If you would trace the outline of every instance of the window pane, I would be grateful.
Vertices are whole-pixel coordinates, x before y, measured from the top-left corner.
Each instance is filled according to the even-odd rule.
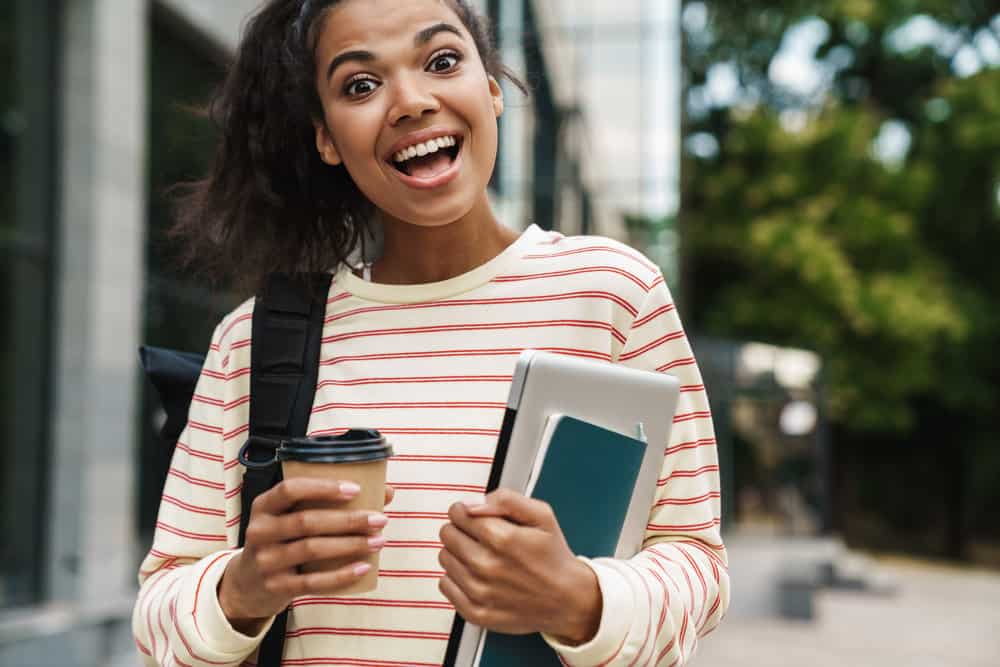
[[[39,598],[45,516],[44,465],[47,448],[49,408],[48,380],[51,343],[52,246],[54,207],[53,120],[55,112],[53,46],[58,43],[51,26],[57,9],[45,2],[9,1],[0,3],[0,314],[0,457],[0,603],[0,608],[31,603]]]

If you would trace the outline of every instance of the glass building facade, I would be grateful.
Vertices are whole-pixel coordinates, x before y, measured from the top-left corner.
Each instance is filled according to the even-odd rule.
[[[626,240],[645,252],[662,267],[671,285],[677,281],[675,217],[679,200],[678,170],[680,74],[679,3],[673,0],[595,1],[580,4],[571,0],[492,0],[487,5],[506,64],[524,77],[531,89],[527,99],[509,84],[504,91],[510,101],[501,122],[501,144],[495,186],[502,211],[521,224],[531,222],[568,233],[596,233]]]

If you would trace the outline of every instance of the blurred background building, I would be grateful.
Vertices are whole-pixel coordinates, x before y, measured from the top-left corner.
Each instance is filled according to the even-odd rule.
[[[734,595],[730,618],[703,648],[706,664],[817,665],[988,665],[1000,652],[991,593],[1000,593],[1000,421],[1000,366],[991,351],[1000,340],[994,253],[1000,243],[1000,9],[994,1],[725,2],[685,0],[477,0],[490,17],[505,60],[532,88],[527,99],[509,85],[492,196],[505,223],[611,236],[638,246],[663,268],[692,335],[713,405],[721,463],[723,524],[732,564]],[[171,221],[164,188],[204,174],[214,141],[213,128],[195,112],[221,78],[253,0],[5,0],[0,6],[0,447],[0,666],[138,664],[128,629],[139,561],[149,542],[168,454],[155,435],[161,417],[135,359],[139,343],[203,351],[215,323],[238,299],[176,272],[164,234]],[[861,552],[897,555],[874,563]]]

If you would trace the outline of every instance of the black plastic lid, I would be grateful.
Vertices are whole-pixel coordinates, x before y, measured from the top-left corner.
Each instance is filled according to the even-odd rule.
[[[342,434],[307,438],[295,438],[283,442],[276,452],[276,458],[280,461],[294,461],[306,463],[345,463],[370,462],[387,459],[393,455],[392,447],[378,431],[373,429],[352,429]]]

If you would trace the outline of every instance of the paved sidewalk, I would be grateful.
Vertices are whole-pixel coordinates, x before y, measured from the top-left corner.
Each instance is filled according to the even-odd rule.
[[[925,564],[917,561],[883,560],[876,564],[895,579],[899,589],[892,595],[826,590],[816,594],[816,620],[799,622],[764,616],[737,615],[724,620],[721,627],[705,639],[691,664],[698,667],[1000,667],[1000,573]],[[733,580],[733,595],[739,596],[740,580]]]

